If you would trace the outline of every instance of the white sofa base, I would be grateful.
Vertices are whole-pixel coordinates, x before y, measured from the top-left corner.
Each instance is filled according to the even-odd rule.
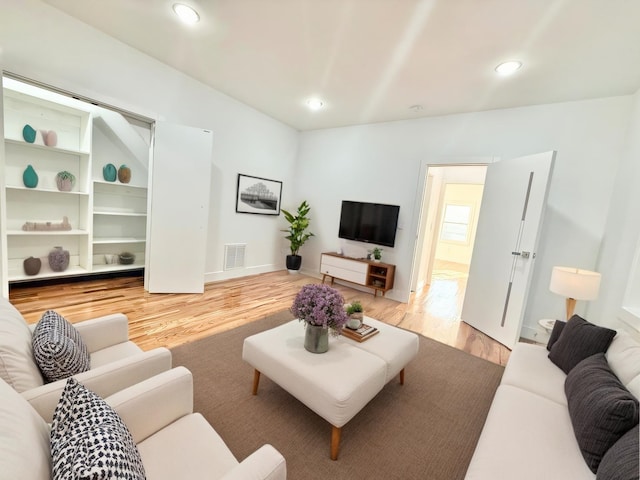
[[[466,480],[498,480],[502,479],[535,480],[592,480],[597,477],[587,466],[576,439],[568,408],[564,387],[566,376],[564,372],[549,360],[546,346],[518,343],[513,349],[491,406],[480,437],[466,474]],[[618,332],[606,354],[611,369],[634,396],[640,395],[640,343],[625,332]]]

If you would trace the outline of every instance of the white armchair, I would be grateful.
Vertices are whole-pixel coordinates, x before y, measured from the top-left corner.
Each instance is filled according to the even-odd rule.
[[[145,352],[128,339],[128,320],[124,314],[115,314],[73,324],[86,344],[91,360],[91,369],[73,377],[99,395],[105,397],[171,368],[171,352],[164,347]],[[64,379],[46,384],[34,358],[32,346],[32,332],[36,325],[28,325],[22,316],[8,300],[0,297],[0,377],[29,401],[36,410],[49,423],[65,383]]]
[[[270,445],[265,445],[239,463],[218,434],[201,415],[193,412],[193,386],[191,373],[183,367],[178,367],[121,391],[105,399],[120,415],[136,442],[148,480],[201,478],[215,480],[286,480],[286,463],[281,454]],[[3,478],[27,478],[31,480],[50,480],[52,466],[49,439],[49,426],[20,394],[0,379],[0,470]]]

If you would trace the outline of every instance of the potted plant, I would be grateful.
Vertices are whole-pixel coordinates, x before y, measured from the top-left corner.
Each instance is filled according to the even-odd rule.
[[[67,171],[59,171],[56,176],[56,183],[58,190],[63,191],[71,191],[75,182],[76,177],[71,173]]]
[[[289,224],[289,228],[281,231],[289,234],[285,237],[290,243],[290,248],[291,254],[286,256],[286,266],[290,273],[297,273],[301,265],[301,258],[298,254],[301,247],[314,234],[307,231],[310,220],[307,216],[311,208],[305,200],[300,205],[294,214],[284,209],[281,210],[285,218]]]
[[[382,253],[382,249],[378,247],[374,247],[370,252],[373,257],[374,261],[379,262],[381,261]]]
[[[363,319],[363,308],[359,300],[357,300],[352,302],[346,306],[346,312],[349,318],[346,326],[351,329],[356,330],[362,325]]]
[[[344,297],[335,289],[325,284],[309,284],[302,287],[296,296],[290,310],[299,320],[305,323],[305,335],[304,348],[313,353],[325,353],[328,349],[328,334],[330,330],[333,335],[339,335],[342,329],[348,320],[347,314],[344,308]]]

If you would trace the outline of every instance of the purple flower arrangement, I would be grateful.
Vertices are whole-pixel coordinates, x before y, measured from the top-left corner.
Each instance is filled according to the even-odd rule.
[[[303,286],[295,298],[290,311],[300,320],[311,325],[322,326],[326,328],[330,328],[334,334],[338,335],[348,320],[348,316],[345,311],[344,306],[344,299],[340,293],[333,288],[323,284],[310,284]]]

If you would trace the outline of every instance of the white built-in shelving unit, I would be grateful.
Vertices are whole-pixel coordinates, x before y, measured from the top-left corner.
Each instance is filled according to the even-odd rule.
[[[148,180],[148,146],[140,136],[132,135],[125,119],[119,114],[49,92],[41,96],[36,93],[40,90],[5,78],[3,84],[4,155],[0,155],[0,273],[3,295],[7,295],[9,283],[58,277],[144,268],[147,238]],[[109,162],[117,167],[126,163],[132,170],[131,183],[108,182],[103,179],[102,169]],[[70,265],[64,272],[53,272],[48,265],[48,253],[54,246],[61,246],[70,252]],[[66,216],[72,230],[25,231],[22,226],[27,222],[62,222]],[[77,179],[71,192],[58,191],[55,177],[62,169],[71,172]],[[24,272],[23,261],[30,256],[42,258],[42,268],[36,276],[29,276]],[[130,265],[106,263],[106,256],[118,256],[122,251],[135,254],[135,262]],[[36,188],[26,188],[22,174],[29,164],[39,176]],[[28,124],[38,132],[34,143],[28,143],[23,137],[23,127]],[[54,147],[45,145],[41,131],[56,131],[57,143]],[[131,147],[132,137],[136,145]]]

